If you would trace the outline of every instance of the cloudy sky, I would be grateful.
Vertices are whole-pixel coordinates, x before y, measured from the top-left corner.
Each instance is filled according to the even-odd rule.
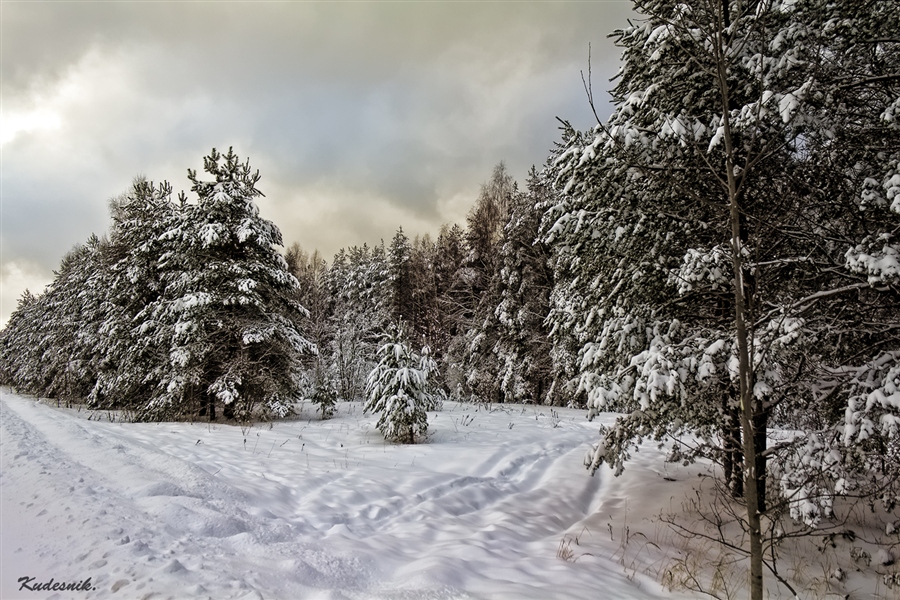
[[[532,163],[541,166],[558,135],[557,115],[584,129],[593,123],[580,79],[591,44],[595,93],[606,92],[619,56],[606,34],[626,24],[631,2],[326,2],[0,1],[0,195],[0,326],[5,323],[23,289],[42,290],[63,254],[92,234],[107,231],[107,200],[125,190],[136,175],[172,182],[175,190],[187,189],[186,168],[200,169],[209,149],[232,147],[262,173],[260,211],[280,227],[286,240],[331,255],[341,247],[388,240],[400,225],[410,234],[435,233],[443,222],[461,222],[495,164],[502,160],[520,182]]]

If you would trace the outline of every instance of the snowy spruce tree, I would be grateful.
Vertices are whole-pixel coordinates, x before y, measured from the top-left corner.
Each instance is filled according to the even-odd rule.
[[[440,313],[438,282],[436,267],[439,261],[437,245],[428,234],[414,237],[411,246],[409,266],[411,275],[410,281],[411,289],[411,308],[408,319],[412,338],[433,348],[436,355],[441,355],[443,349],[439,344],[443,336],[439,330],[439,325],[443,320]]]
[[[335,378],[328,373],[320,371],[316,373],[311,401],[316,404],[323,420],[334,416],[338,399],[338,394],[335,382]]]
[[[42,308],[39,296],[35,296],[30,290],[26,289],[17,301],[17,305],[6,325],[0,333],[0,380],[5,384],[27,389],[27,381],[32,378],[26,370],[32,361],[28,353],[35,347],[36,325],[40,323],[39,314]]]
[[[464,376],[464,385],[469,392],[483,402],[504,402],[504,393],[499,384],[498,375],[500,368],[494,349],[499,333],[500,325],[495,312],[500,300],[500,252],[505,228],[514,196],[518,193],[516,183],[506,170],[505,165],[501,163],[494,168],[491,179],[482,186],[478,199],[468,215],[465,235],[467,255],[460,270],[466,285],[462,317],[464,325],[462,338],[457,341],[458,357]]]
[[[563,193],[554,185],[554,193],[537,207],[543,212],[538,237],[549,248],[548,265],[553,283],[548,299],[547,315],[544,323],[548,329],[549,353],[553,371],[553,384],[548,394],[550,398],[562,398],[567,405],[586,406],[586,387],[582,386],[579,353],[590,333],[578,323],[585,307],[579,275],[580,261],[578,257],[581,250],[579,245],[570,246],[566,244],[568,236],[558,236],[557,219],[568,212],[575,203],[573,198]],[[566,144],[557,143],[557,151],[563,151],[576,140],[575,136],[580,135],[569,126],[563,129],[564,133],[562,137]],[[557,176],[556,155],[551,155],[544,175],[551,183]]]
[[[387,256],[387,263],[389,274],[391,294],[390,299],[392,320],[396,322],[403,320],[409,322],[412,310],[413,275],[411,261],[412,247],[409,239],[400,227],[392,239]]]
[[[167,243],[158,265],[165,289],[160,299],[149,304],[139,315],[143,331],[155,344],[168,349],[167,358],[152,374],[159,382],[143,412],[143,418],[162,419],[195,412],[214,421],[217,403],[223,405],[226,415],[245,421],[255,418],[287,415],[298,395],[302,358],[316,349],[297,329],[301,318],[309,313],[296,301],[297,280],[287,272],[287,264],[275,248],[283,243],[277,226],[261,218],[254,199],[262,194],[255,186],[260,177],[230,149],[223,155],[214,150],[204,161],[204,171],[213,178],[207,182],[189,170],[192,190],[198,197],[194,204],[181,197],[178,220],[160,236]]]
[[[339,397],[350,401],[365,397],[366,377],[377,362],[376,356],[380,333],[390,324],[391,292],[389,272],[384,245],[372,248],[365,246],[339,250],[328,273],[327,286],[332,304],[330,315],[331,333],[327,354],[329,363],[327,367],[336,379]]]
[[[422,373],[426,382],[425,392],[429,402],[426,405],[426,410],[430,410],[439,411],[443,409],[443,399],[446,395],[445,391],[436,381],[439,375],[439,365],[433,356],[433,352],[430,346],[424,345],[419,354],[419,369]]]
[[[553,194],[550,186],[532,167],[527,183],[527,192],[513,194],[499,254],[499,271],[498,275],[499,301],[494,311],[497,325],[497,340],[492,348],[499,367],[498,375],[500,388],[506,401],[536,403],[563,403],[564,397],[554,394],[551,354],[551,343],[546,326],[552,278],[549,261],[550,255],[548,248],[539,237],[539,229],[542,215],[538,208]]]
[[[702,441],[692,449],[674,445],[675,457],[708,456],[720,462],[728,488],[745,499],[751,597],[762,598],[764,549],[761,515],[787,511],[812,526],[831,513],[834,497],[859,478],[845,468],[855,464],[882,470],[885,483],[898,480],[895,459],[875,463],[874,448],[897,443],[891,404],[899,301],[892,276],[897,131],[893,114],[897,105],[897,13],[888,2],[703,2],[687,4],[661,0],[635,3],[642,18],[613,36],[624,52],[610,119],[588,134],[570,133],[556,164],[564,197],[552,210],[546,240],[556,246],[560,307],[552,312],[553,327],[579,336],[580,383],[593,409],[615,408],[626,411],[588,458],[591,470],[606,462],[620,470],[641,438],[675,439],[688,430]],[[768,448],[767,431],[772,420],[799,419],[815,405],[818,416],[795,441]],[[865,424],[868,410],[879,419],[855,431],[854,414]],[[769,461],[776,458],[776,486],[769,486]],[[851,368],[875,348],[870,367]],[[846,432],[865,431],[859,444]],[[853,298],[866,310],[846,310]]]
[[[164,289],[159,263],[168,242],[162,235],[177,223],[179,216],[171,198],[172,188],[166,181],[158,185],[138,177],[127,192],[110,201],[110,272],[107,302],[97,347],[104,359],[88,398],[90,405],[100,408],[139,409],[152,395],[159,382],[153,375],[154,367],[168,362],[167,348],[157,345],[146,333],[143,318],[138,318],[145,308],[160,299]]]
[[[830,213],[847,216],[827,228],[836,263],[842,265],[844,279],[815,293],[816,300],[802,303],[808,328],[813,329],[821,380],[809,391],[807,405],[798,407],[797,417],[810,414],[812,409],[839,425],[810,435],[804,447],[791,454],[781,484],[809,499],[793,510],[798,517],[814,522],[832,509],[836,492],[878,499],[888,510],[900,503],[900,342],[890,333],[900,326],[900,67],[900,16],[894,3],[852,1],[836,5],[798,4],[798,18],[812,20],[819,9],[819,27],[809,27],[802,48],[810,66],[811,80],[830,84],[799,107],[805,119],[815,124],[806,131],[803,148],[808,149],[806,188],[815,190]],[[854,311],[822,310],[821,295],[832,295],[853,303]],[[830,478],[811,478],[807,463],[834,464],[834,454],[841,455],[840,467],[830,468]],[[851,476],[859,472],[869,475],[863,478]]]
[[[38,297],[26,292],[0,335],[0,359],[4,381],[26,392],[69,402],[79,402],[88,395],[104,362],[104,358],[99,349],[102,339],[101,328],[110,298],[110,248],[107,241],[92,235],[85,244],[77,246],[64,257],[50,285]]]
[[[455,224],[451,226],[446,225],[442,227],[435,245],[432,265],[434,292],[433,333],[430,337],[433,345],[435,359],[438,363],[438,370],[434,377],[445,389],[457,389],[461,386],[463,379],[462,369],[459,361],[461,342],[464,333],[468,294],[465,273],[462,269],[466,254],[465,234],[461,226]]]
[[[393,325],[383,339],[377,355],[378,363],[367,378],[365,413],[378,413],[377,429],[390,441],[402,443],[415,443],[417,437],[423,437],[427,430],[427,411],[434,406],[434,400],[428,389],[428,376],[434,365],[426,353],[423,361],[412,351],[404,337],[402,327]]]
[[[288,272],[298,280],[297,299],[308,312],[308,318],[304,317],[298,325],[302,326],[305,335],[318,349],[317,354],[304,356],[302,385],[304,396],[310,397],[320,408],[323,418],[333,415],[338,397],[338,384],[330,351],[334,331],[331,314],[334,304],[328,290],[329,268],[326,262],[317,250],[310,253],[305,252],[298,243],[294,243],[285,253]]]

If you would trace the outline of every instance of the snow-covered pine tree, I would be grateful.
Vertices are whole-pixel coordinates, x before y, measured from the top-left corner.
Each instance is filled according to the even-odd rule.
[[[0,345],[6,382],[29,393],[68,401],[81,401],[93,386],[103,358],[98,351],[100,340],[100,326],[104,319],[109,295],[109,244],[93,234],[85,244],[77,246],[63,258],[52,282],[40,296],[24,295],[2,334]]]
[[[337,379],[323,369],[315,373],[315,377],[313,393],[311,399],[313,403],[317,405],[323,420],[334,416],[338,399],[338,393],[335,381]],[[319,363],[320,368],[325,366]]]
[[[214,178],[205,182],[189,169],[196,204],[181,200],[179,221],[160,237],[168,243],[159,264],[166,290],[160,300],[148,306],[143,315],[155,342],[169,349],[168,360],[159,373],[159,384],[144,411],[143,418],[167,418],[200,410],[200,414],[214,420],[217,401],[223,403],[226,413],[240,420],[288,414],[298,393],[302,357],[316,349],[297,329],[297,324],[306,311],[296,300],[297,280],[287,272],[285,261],[275,248],[282,244],[281,233],[274,224],[261,218],[254,199],[262,194],[255,187],[260,177],[230,149],[223,155],[214,150],[204,160],[204,171]]]
[[[424,436],[427,430],[427,410],[435,404],[428,390],[428,377],[431,364],[427,361],[423,364],[411,350],[400,325],[392,325],[383,338],[378,353],[378,363],[367,378],[365,412],[379,414],[377,426],[387,440],[402,443],[415,443],[416,437]]]
[[[97,287],[87,285],[93,270],[95,278],[103,264],[99,257],[101,241],[93,234],[85,244],[78,245],[64,256],[53,280],[40,299],[44,307],[43,321],[39,325],[40,333],[38,339],[39,357],[29,369],[38,375],[33,379],[39,384],[29,392],[46,397],[69,400],[78,397],[79,392],[86,394],[89,389],[89,375],[83,368],[90,362],[83,353],[84,347],[78,342],[96,331],[96,323],[86,318],[85,309],[88,304],[97,305],[97,299],[91,296],[99,291]],[[80,324],[83,318],[85,322],[83,331]]]
[[[504,398],[509,402],[558,403],[565,397],[551,397],[547,395],[553,386],[551,355],[551,343],[545,323],[549,310],[549,296],[552,285],[548,248],[538,237],[542,213],[535,207],[546,202],[553,192],[533,167],[527,182],[527,192],[513,195],[500,249],[499,263],[499,303],[495,309],[495,316],[498,322],[496,342],[493,349],[500,367],[499,379]]]
[[[846,398],[847,387],[831,386],[832,396],[821,394],[823,372],[833,372],[855,356],[843,345],[838,353],[822,349],[822,339],[866,339],[890,365],[898,307],[896,288],[876,276],[872,283],[858,275],[873,264],[890,264],[892,228],[876,226],[858,209],[870,190],[891,194],[897,144],[890,120],[897,100],[896,32],[898,15],[889,3],[832,3],[816,1],[679,3],[661,0],[636,3],[643,18],[614,36],[625,52],[613,97],[616,108],[609,121],[583,137],[574,134],[558,160],[567,196],[554,211],[556,219],[546,236],[560,247],[568,302],[557,314],[569,312],[569,329],[581,337],[581,384],[595,408],[618,406],[629,410],[606,435],[589,460],[592,470],[606,460],[620,470],[636,440],[649,435],[662,439],[688,429],[707,442],[697,450],[723,461],[742,456],[750,550],[751,596],[762,596],[762,544],[759,511],[788,505],[811,523],[830,506],[825,489],[795,483],[813,481],[810,470],[795,469],[799,464],[816,465],[818,481],[835,461],[809,460],[809,447],[835,451],[836,414],[824,415],[823,430],[795,440],[795,460],[779,472],[784,505],[768,502],[765,484],[767,462],[766,435],[769,419],[809,403],[808,397]],[[868,317],[859,318],[845,303],[852,296],[863,299]],[[876,253],[855,250],[863,238],[875,241]],[[854,271],[855,257],[866,255],[865,268]],[[879,239],[864,236],[874,230],[889,234]],[[866,407],[884,405],[876,393]],[[893,222],[886,201],[879,212]]]
[[[795,52],[810,74],[811,90],[796,109],[808,125],[803,132],[804,190],[821,207],[816,216],[817,243],[827,248],[829,259],[826,269],[836,271],[841,277],[797,296],[791,309],[802,314],[811,348],[802,358],[815,369],[798,398],[784,413],[789,420],[805,422],[810,433],[780,464],[780,485],[805,501],[792,504],[792,515],[813,525],[833,510],[835,498],[844,494],[879,500],[890,511],[900,504],[900,344],[895,333],[900,325],[900,81],[900,16],[895,3],[848,0],[842,3],[804,2],[792,7],[794,19],[809,26],[796,29]],[[826,465],[824,472],[816,472],[815,465]]]
[[[552,398],[565,398],[565,404],[585,406],[587,398],[587,387],[581,384],[581,361],[578,354],[594,332],[581,324],[589,309],[580,270],[585,267],[581,260],[582,253],[592,258],[602,254],[589,246],[583,250],[582,242],[566,224],[570,222],[569,213],[587,209],[579,196],[561,193],[554,184],[553,194],[537,207],[543,213],[540,228],[540,239],[549,247],[550,253],[549,259],[553,284],[548,301],[548,314],[546,322],[551,343],[550,355],[554,374],[554,380],[548,395]],[[556,142],[554,151],[548,159],[544,175],[547,180],[553,182],[558,178],[559,157],[571,147],[583,145],[587,135],[577,131],[563,120],[561,128],[561,141]]]
[[[505,165],[501,163],[495,167],[491,179],[483,185],[478,199],[467,217],[466,242],[468,252],[461,271],[467,285],[465,301],[463,339],[458,341],[459,360],[465,377],[464,383],[468,390],[483,402],[504,402],[504,396],[499,384],[500,366],[493,351],[500,325],[495,312],[500,300],[500,249],[513,197],[518,193],[516,183],[506,170]]]
[[[429,235],[416,236],[412,241],[409,265],[411,277],[411,310],[408,318],[412,338],[431,346],[440,354],[440,348],[435,343],[442,337],[438,331],[438,325],[440,321],[436,273],[437,255],[437,247]]]
[[[403,321],[410,322],[412,310],[412,298],[413,292],[411,262],[411,245],[401,226],[392,239],[387,255],[391,286],[391,319],[396,322]]]
[[[328,319],[330,300],[328,289],[328,264],[317,249],[310,253],[303,250],[298,243],[294,243],[285,253],[285,260],[288,266],[288,271],[299,281],[298,296],[299,303],[306,308],[309,313],[309,317],[304,319],[303,324],[307,327],[309,339],[321,348],[326,346],[329,333]]]
[[[16,309],[11,313],[9,321],[0,333],[0,382],[22,391],[29,391],[31,375],[29,368],[33,361],[30,351],[34,350],[34,345],[29,343],[36,337],[36,325],[39,321],[35,318],[41,311],[43,307],[39,296],[35,296],[28,290],[26,290],[18,300]]]
[[[336,377],[339,397],[349,400],[365,397],[366,377],[376,362],[379,335],[390,323],[390,282],[386,254],[383,245],[373,248],[363,245],[338,252],[328,273],[328,290],[333,303],[330,316],[332,336],[327,351],[330,372]]]
[[[92,235],[85,245],[86,259],[81,264],[79,278],[71,283],[77,298],[66,312],[66,316],[58,315],[64,322],[63,327],[74,333],[74,344],[68,377],[69,381],[78,381],[78,387],[68,391],[68,398],[78,403],[88,396],[100,372],[106,366],[107,358],[103,351],[102,342],[105,335],[103,325],[112,309],[112,284],[113,278],[112,267],[115,263],[116,258],[112,244],[104,238],[98,238]],[[58,399],[61,394],[54,394]]]
[[[458,225],[442,226],[436,244],[433,264],[435,295],[436,302],[435,309],[433,343],[436,358],[439,362],[438,376],[442,385],[446,388],[455,390],[463,383],[463,377],[459,362],[461,352],[454,348],[454,341],[462,341],[466,323],[465,318],[468,294],[463,265],[466,256],[464,230]]]
[[[153,374],[160,366],[168,363],[168,347],[158,346],[150,335],[142,311],[159,300],[164,289],[158,264],[168,242],[161,237],[178,221],[176,208],[171,199],[172,187],[166,182],[157,185],[143,178],[136,178],[129,191],[110,201],[110,280],[104,321],[100,327],[98,351],[103,357],[102,367],[87,399],[94,407],[138,409],[150,398],[159,381]]]
[[[38,316],[42,307],[39,298],[26,289],[18,300],[16,309],[12,312],[6,325],[0,332],[0,380],[3,384],[26,388],[25,382],[31,378],[26,373],[27,366],[31,363],[32,357],[28,355],[33,351],[34,346],[33,342],[35,335],[33,328],[40,323]]]
[[[305,358],[303,381],[304,394],[312,394],[313,399],[320,396],[319,390],[329,390],[323,398],[332,406],[323,413],[323,417],[337,401],[337,383],[329,351],[334,335],[331,314],[334,304],[328,290],[329,267],[317,250],[310,253],[305,252],[298,243],[294,243],[284,254],[288,270],[298,281],[297,299],[308,312],[308,318],[304,317],[298,325],[303,327],[304,334],[316,347],[318,352]]]
[[[0,371],[3,383],[28,393],[41,394],[46,385],[45,372],[41,365],[41,358],[49,351],[47,331],[47,326],[51,321],[47,291],[35,296],[27,289],[18,301],[16,310],[12,313],[6,326],[0,333]]]
[[[446,392],[440,386],[436,380],[439,373],[439,367],[437,361],[433,358],[431,347],[425,344],[422,348],[419,354],[419,369],[423,374],[426,380],[426,394],[430,401],[426,406],[426,410],[433,410],[440,411],[443,407],[443,398],[446,397]]]

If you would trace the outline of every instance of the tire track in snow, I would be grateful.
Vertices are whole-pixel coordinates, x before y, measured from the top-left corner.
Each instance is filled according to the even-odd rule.
[[[463,538],[489,552],[509,552],[510,541],[523,545],[522,553],[534,551],[538,546],[555,549],[561,535],[579,523],[596,508],[601,478],[590,478],[580,465],[584,450],[584,428],[579,427],[568,434],[554,435],[547,441],[529,444],[503,443],[485,458],[463,472],[422,471],[405,475],[404,490],[397,490],[384,483],[396,478],[392,469],[370,470],[331,480],[332,493],[325,497],[317,496],[304,506],[304,510],[331,517],[323,518],[323,530],[339,532],[348,537],[379,543],[378,538],[413,538],[427,540],[439,546],[445,540],[449,546]],[[553,514],[546,514],[531,506],[546,506],[549,498],[555,509]],[[557,474],[574,470],[573,475],[561,486]],[[442,522],[442,532],[435,532],[431,524],[436,520]],[[357,488],[371,491],[365,496],[354,493]],[[424,460],[419,464],[430,464],[435,461]]]

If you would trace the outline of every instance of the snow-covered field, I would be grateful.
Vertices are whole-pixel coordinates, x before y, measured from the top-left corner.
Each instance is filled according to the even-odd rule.
[[[199,423],[132,424],[108,421],[108,414],[62,409],[2,391],[2,454],[0,538],[2,542],[2,598],[327,598],[342,599],[563,598],[568,599],[693,597],[666,591],[652,576],[665,566],[659,558],[669,550],[649,543],[662,526],[651,519],[690,491],[696,469],[665,467],[656,448],[645,446],[619,479],[605,468],[590,478],[581,463],[590,443],[597,440],[597,424],[585,421],[585,411],[509,405],[446,404],[442,412],[429,413],[429,437],[424,443],[410,446],[387,444],[359,403],[341,403],[337,418],[320,422],[307,405],[300,419],[243,429],[236,426]],[[92,591],[44,592],[20,590],[19,577],[35,577],[29,585],[50,581],[78,584],[90,576]]]

